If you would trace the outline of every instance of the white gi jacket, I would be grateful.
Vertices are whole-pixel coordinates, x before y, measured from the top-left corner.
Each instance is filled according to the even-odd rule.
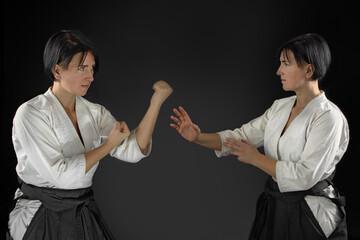
[[[244,139],[250,141],[257,147],[264,146],[265,155],[269,157],[277,160],[276,169],[277,182],[281,192],[285,192],[306,190],[312,187],[318,182],[329,177],[334,170],[336,165],[340,160],[347,148],[349,140],[349,132],[347,120],[338,107],[333,103],[327,99],[324,92],[311,100],[303,110],[291,123],[282,136],[281,134],[289,118],[289,116],[296,100],[296,96],[276,100],[270,108],[261,116],[234,130],[227,130],[218,132],[223,143],[226,138],[233,138],[239,140]],[[328,236],[332,233],[340,219],[340,213],[338,207],[327,198],[314,196],[306,196],[305,199],[324,232]],[[223,146],[221,151],[214,151],[218,157],[229,155],[229,148]],[[333,193],[334,187],[330,186],[324,190],[330,197],[334,197]]]
[[[19,107],[13,120],[13,143],[18,161],[16,168],[18,176],[26,183],[41,187],[64,189],[72,189],[85,188],[91,186],[93,176],[98,166],[99,161],[85,174],[85,168],[86,164],[85,153],[101,145],[106,139],[116,120],[102,105],[92,103],[77,95],[75,106],[78,124],[83,140],[83,144],[70,119],[59,101],[49,88],[47,92],[36,97],[26,102]],[[35,200],[20,199],[17,203],[15,209],[10,213],[9,224],[10,233],[14,239],[21,239],[41,203]],[[140,150],[135,137],[134,129],[121,145],[111,151],[110,155],[121,160],[134,163],[149,155],[151,150],[152,140],[148,145],[143,155]],[[22,194],[18,188],[15,198]]]

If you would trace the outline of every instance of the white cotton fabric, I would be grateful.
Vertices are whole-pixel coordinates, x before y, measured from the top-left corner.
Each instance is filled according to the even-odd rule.
[[[13,120],[13,143],[18,161],[16,168],[18,176],[26,183],[41,187],[64,189],[74,189],[91,187],[93,176],[99,164],[96,164],[85,174],[86,161],[85,153],[101,145],[106,139],[116,120],[107,109],[100,105],[92,103],[80,96],[76,96],[76,117],[83,141],[82,142],[70,119],[59,101],[49,88],[47,92],[36,97],[26,102],[19,107]],[[10,233],[14,239],[21,239],[41,203],[35,200],[20,199],[17,203],[15,209],[10,213],[9,224]],[[112,150],[110,154],[111,156],[124,161],[135,163],[150,154],[152,143],[151,138],[144,155],[140,150],[135,135],[136,130],[133,130],[123,143]],[[14,197],[22,196],[22,192],[18,189]]]
[[[285,132],[281,135],[290,115],[292,109],[296,101],[296,96],[276,100],[273,104],[263,115],[236,129],[218,132],[222,142],[227,138],[233,138],[239,140],[244,139],[250,141],[257,147],[264,146],[265,155],[271,158],[278,160],[276,166],[276,180],[281,192],[300,191],[310,189],[318,182],[330,176],[346,150],[349,142],[349,132],[347,120],[338,107],[333,103],[327,99],[323,91],[321,94],[312,99],[302,111],[291,123]],[[305,199],[324,232],[328,237],[339,223],[341,214],[337,206],[328,199],[323,197],[313,196],[306,196]],[[218,157],[230,155],[229,148],[223,146],[221,151],[214,151]],[[330,197],[334,197],[334,190],[330,185],[325,191]]]

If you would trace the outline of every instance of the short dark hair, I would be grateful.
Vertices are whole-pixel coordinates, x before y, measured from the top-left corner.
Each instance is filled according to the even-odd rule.
[[[314,72],[310,80],[314,80],[318,79],[320,80],[325,77],[331,62],[331,55],[329,47],[324,38],[317,34],[313,33],[308,33],[296,37],[283,44],[278,50],[277,54],[280,59],[281,52],[285,51],[284,52],[285,57],[288,58],[288,51],[290,50],[293,54],[299,66],[305,63],[311,64],[314,68]]]
[[[94,56],[95,60],[94,74],[98,71],[99,65],[99,60],[93,45],[90,40],[85,37],[82,33],[76,30],[61,30],[50,37],[45,47],[43,56],[44,68],[45,76],[49,78],[54,81],[56,80],[53,74],[56,64],[60,64],[67,69],[74,55],[80,52],[84,53],[83,54],[80,63],[81,63],[85,60],[87,52],[91,52]]]

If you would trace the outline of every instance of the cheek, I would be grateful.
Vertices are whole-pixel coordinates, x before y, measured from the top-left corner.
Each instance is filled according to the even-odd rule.
[[[78,75],[73,73],[69,73],[65,75],[62,80],[63,85],[65,85],[65,86],[70,88],[73,87],[77,86],[79,81],[79,76],[76,76]]]
[[[293,78],[297,81],[295,82],[299,82],[299,83],[304,81],[305,79],[305,75],[302,71],[298,70],[299,71],[294,71],[293,76]]]
[[[304,83],[306,81],[303,74],[301,73],[303,72],[293,72],[290,79],[291,87],[294,89],[301,87]]]
[[[301,81],[301,79],[304,79],[304,75],[303,72],[297,69],[289,69],[291,70],[287,71],[287,79],[288,79],[295,82]]]

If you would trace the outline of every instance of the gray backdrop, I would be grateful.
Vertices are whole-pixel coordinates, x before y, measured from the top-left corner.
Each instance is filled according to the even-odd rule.
[[[359,117],[353,113],[359,106],[354,87],[354,79],[358,80],[356,59],[357,41],[353,35],[355,28],[355,10],[345,0],[340,3],[312,1],[225,1],[120,1],[109,3],[89,0],[84,2],[27,2],[20,4],[16,1],[5,1],[2,22],[2,40],[1,132],[2,172],[7,180],[2,182],[4,197],[2,203],[10,199],[17,186],[15,170],[16,160],[11,141],[11,122],[18,105],[45,91],[53,84],[43,77],[42,55],[47,39],[55,32],[62,29],[78,29],[94,42],[100,57],[100,69],[86,98],[107,107],[118,120],[126,121],[132,130],[138,125],[148,106],[152,92],[152,84],[159,79],[166,80],[174,88],[174,92],[162,107],[153,137],[153,148],[150,156],[135,164],[131,164],[107,157],[102,160],[94,179],[95,197],[107,222],[117,239],[139,240],[144,239],[247,239],[254,216],[256,200],[262,189],[266,174],[255,168],[238,162],[234,157],[217,158],[214,152],[183,140],[169,125],[172,108],[181,105],[186,109],[195,123],[199,125],[203,132],[214,132],[238,127],[263,113],[277,99],[294,94],[284,92],[276,72],[279,62],[276,55],[277,48],[284,42],[300,34],[314,32],[321,34],[328,42],[332,51],[333,60],[330,71],[322,86],[328,97],[340,107],[348,118],[351,130],[351,142],[348,151],[339,166],[335,182],[342,193],[348,197],[348,219],[350,236],[359,238],[359,206],[355,204],[353,182],[357,172],[354,166],[356,160],[354,147],[359,147]]]

